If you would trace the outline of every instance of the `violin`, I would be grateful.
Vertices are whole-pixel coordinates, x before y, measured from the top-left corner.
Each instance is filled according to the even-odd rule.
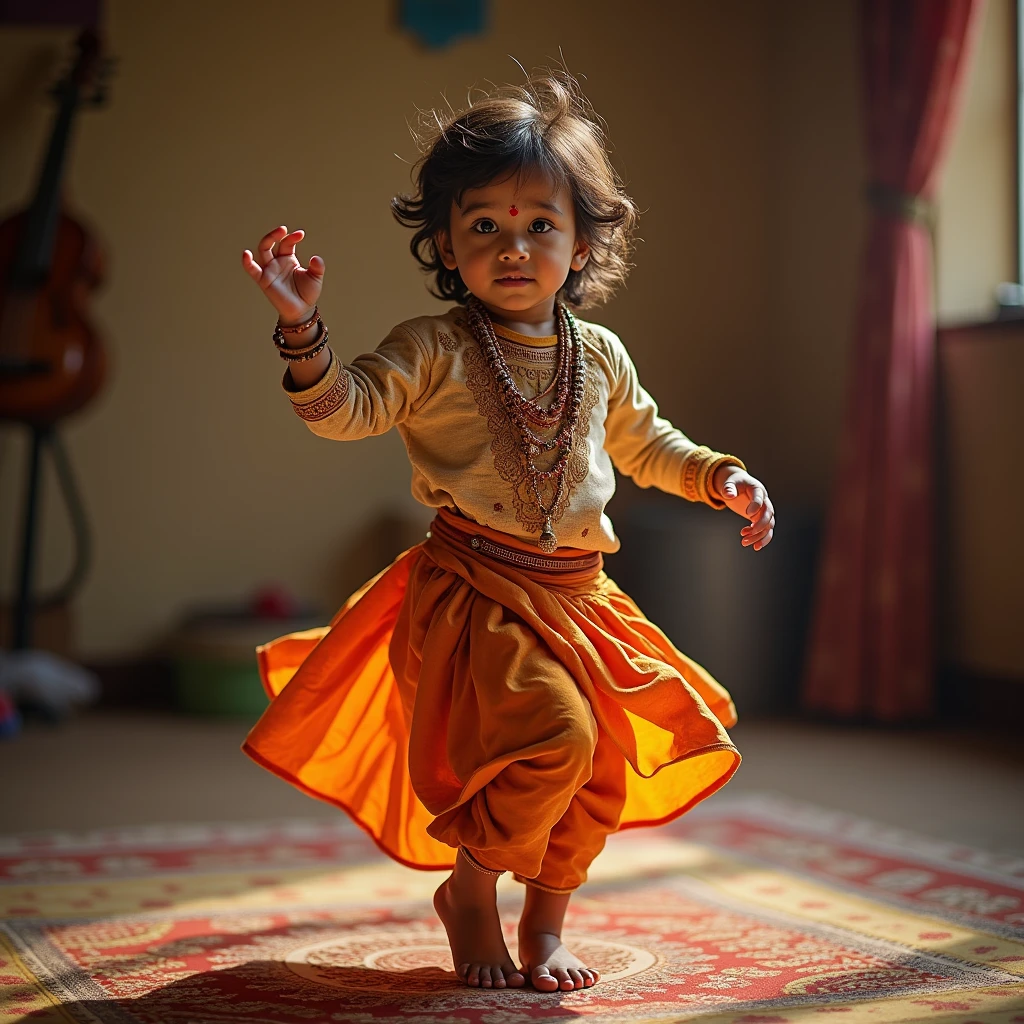
[[[74,118],[80,105],[100,106],[106,101],[105,78],[113,61],[100,58],[100,40],[94,29],[85,29],[78,35],[75,65],[50,92],[59,102],[41,173],[30,205],[0,222],[0,418],[44,427],[82,408],[102,388],[107,361],[100,337],[87,318],[89,294],[103,283],[106,263],[97,242],[84,225],[67,212],[61,198],[61,185]]]

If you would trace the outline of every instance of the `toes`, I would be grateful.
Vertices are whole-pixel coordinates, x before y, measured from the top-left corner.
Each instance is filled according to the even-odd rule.
[[[569,975],[568,970],[563,968],[556,968],[555,972],[555,976],[559,983],[559,987],[563,990],[570,990],[574,988],[573,982]]]
[[[527,978],[520,972],[515,970],[509,972],[507,977],[501,967],[484,964],[461,964],[457,970],[457,974],[468,986],[489,989],[502,989],[508,987],[517,988],[524,987]],[[559,987],[553,978],[548,978],[553,984],[550,990]]]
[[[531,973],[531,980],[534,987],[539,990],[551,992],[559,989],[559,982],[557,978],[552,975],[546,966],[541,966],[533,969]]]
[[[579,972],[582,977],[584,987],[589,987],[593,985],[595,981],[594,974],[590,969],[585,968],[581,968]]]
[[[583,987],[584,983],[580,970],[571,967],[568,971],[569,976],[573,983],[573,987],[576,989]]]

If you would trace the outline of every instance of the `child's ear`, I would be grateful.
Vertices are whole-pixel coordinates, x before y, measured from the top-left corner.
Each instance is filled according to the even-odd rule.
[[[451,242],[450,233],[446,230],[442,229],[437,232],[434,237],[435,245],[442,262],[446,269],[451,270],[457,269],[457,264]]]
[[[586,264],[590,255],[590,247],[588,243],[582,239],[577,238],[575,247],[571,262],[571,269],[575,271],[581,271]]]

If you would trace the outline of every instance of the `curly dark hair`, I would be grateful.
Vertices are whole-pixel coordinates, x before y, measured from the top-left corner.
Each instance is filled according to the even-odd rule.
[[[574,201],[577,235],[590,245],[590,256],[582,271],[570,270],[558,296],[574,307],[583,308],[608,300],[628,274],[638,211],[611,164],[602,123],[582,93],[576,79],[566,71],[547,71],[530,77],[523,85],[498,87],[484,93],[461,112],[426,111],[413,131],[423,155],[412,170],[415,194],[395,196],[390,205],[397,221],[416,230],[409,247],[424,271],[435,276],[429,291],[439,298],[464,303],[470,295],[458,270],[449,270],[443,264],[435,240],[439,231],[449,231],[452,201],[460,205],[465,191],[537,169],[550,175],[558,187],[567,186]]]

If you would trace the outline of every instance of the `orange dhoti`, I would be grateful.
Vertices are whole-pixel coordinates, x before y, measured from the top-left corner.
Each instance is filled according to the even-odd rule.
[[[389,855],[407,866],[425,869],[451,868],[460,845],[487,868],[512,871],[520,881],[559,893],[576,889],[611,831],[663,823],[684,812],[728,782],[740,759],[724,728],[736,722],[730,696],[705,670],[678,651],[601,570],[599,555],[561,548],[553,560],[514,538],[442,511],[425,542],[409,550],[349,600],[328,627],[284,637],[258,649],[260,669],[272,702],[242,747],[256,761],[307,792],[343,808]]]

